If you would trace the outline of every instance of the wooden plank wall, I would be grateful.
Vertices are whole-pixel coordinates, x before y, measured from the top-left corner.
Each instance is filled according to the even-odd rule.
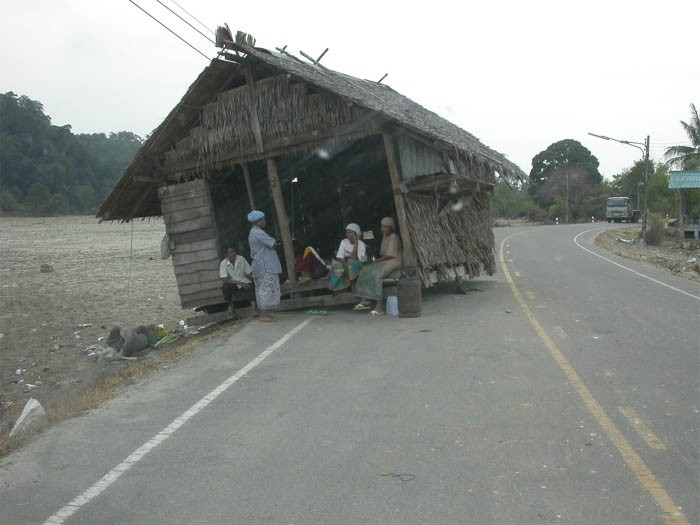
[[[220,261],[216,227],[208,184],[203,180],[196,180],[191,182],[159,188],[159,195],[166,231],[170,238],[172,259],[182,307],[187,308],[223,302],[223,297],[220,290],[221,284],[218,271]]]

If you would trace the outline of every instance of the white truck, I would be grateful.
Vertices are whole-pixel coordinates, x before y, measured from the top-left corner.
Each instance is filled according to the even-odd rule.
[[[633,210],[631,206],[629,197],[608,197],[606,204],[606,218],[609,223],[613,222],[613,221],[618,223],[624,221],[634,223],[638,222],[641,215],[639,210]]]

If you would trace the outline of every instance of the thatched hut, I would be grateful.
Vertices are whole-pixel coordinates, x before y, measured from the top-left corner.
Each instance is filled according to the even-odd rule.
[[[162,215],[171,243],[174,267],[183,308],[222,302],[217,268],[227,246],[233,245],[244,255],[248,252],[246,214],[252,207],[268,211],[270,231],[284,242],[283,265],[293,269],[295,243],[312,244],[327,258],[331,258],[348,222],[358,222],[371,238],[383,216],[395,216],[404,245],[405,266],[414,267],[427,288],[437,280],[495,272],[494,241],[488,207],[496,176],[521,178],[521,169],[468,133],[379,82],[363,80],[329,70],[316,61],[305,62],[281,49],[271,51],[255,46],[252,37],[238,32],[235,39],[221,27],[216,37],[222,51],[198,77],[175,108],[147,140],[98,211],[99,219],[124,221]],[[295,272],[288,271],[288,291],[294,291]]]

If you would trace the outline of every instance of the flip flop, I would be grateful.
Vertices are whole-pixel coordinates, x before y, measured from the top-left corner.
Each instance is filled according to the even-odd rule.
[[[369,307],[371,306],[360,303],[359,303],[353,307],[353,310],[356,311],[367,310],[371,308]]]
[[[274,318],[260,318],[259,321],[262,322],[276,322],[276,319]]]
[[[370,315],[375,316],[379,316],[384,315],[385,312],[380,310],[372,310],[370,313]]]

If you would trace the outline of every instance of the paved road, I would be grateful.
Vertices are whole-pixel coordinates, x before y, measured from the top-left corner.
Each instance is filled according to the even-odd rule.
[[[505,263],[496,276],[472,280],[467,295],[433,291],[425,295],[420,319],[376,318],[342,308],[325,317],[286,312],[275,325],[250,324],[217,340],[86,416],[57,425],[26,448],[0,462],[0,523],[258,524],[395,523],[506,524],[567,523],[614,524],[699,523],[699,334],[700,290],[696,284],[609,256],[592,246],[595,225],[496,230]]]

